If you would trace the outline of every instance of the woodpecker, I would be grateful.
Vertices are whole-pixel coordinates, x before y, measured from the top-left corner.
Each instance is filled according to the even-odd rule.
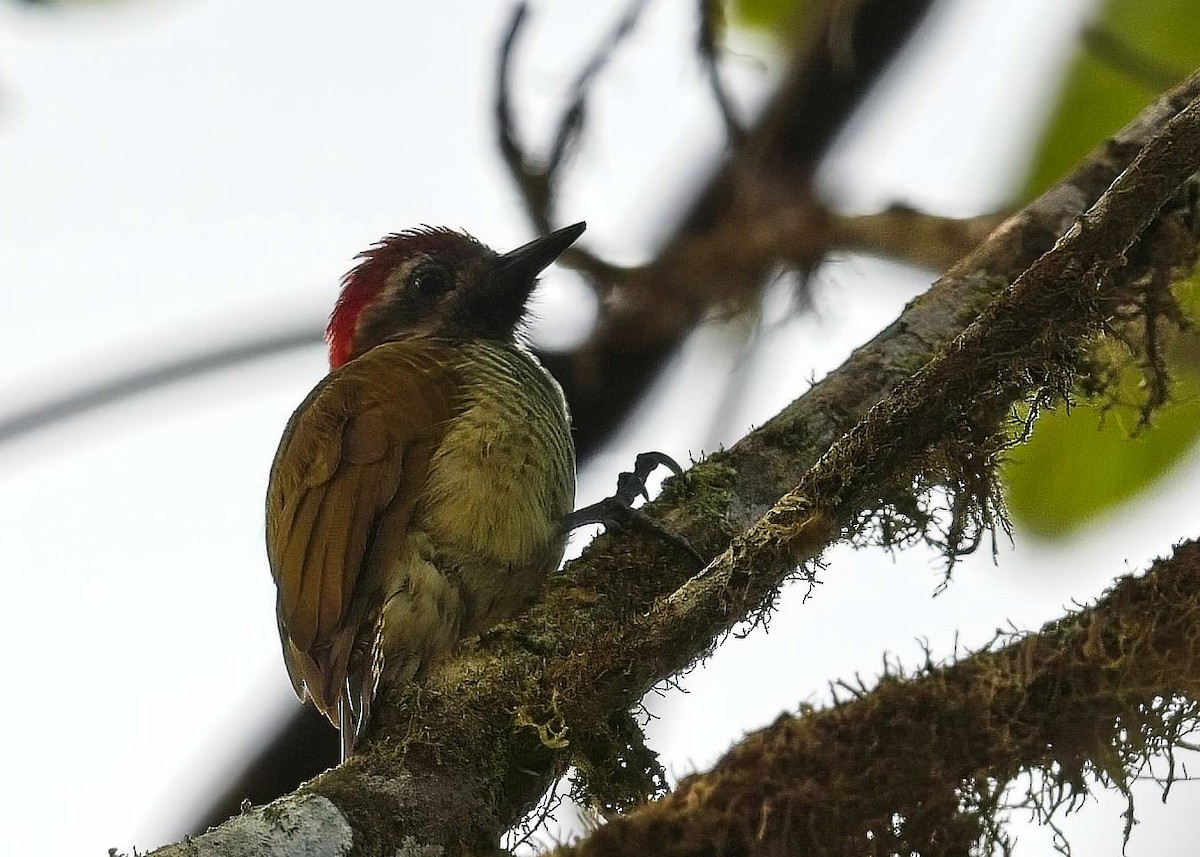
[[[579,222],[501,255],[462,232],[425,227],[387,236],[358,257],[359,263],[345,277],[327,328],[330,372],[305,399],[287,424],[272,466],[266,502],[266,548],[277,591],[277,618],[285,661],[296,695],[312,702],[340,730],[343,760],[364,732],[378,686],[419,679],[462,640],[513,616],[535,598],[544,579],[561,562],[575,489],[575,459],[566,404],[558,385],[516,336],[538,275],[581,235],[586,225]]]

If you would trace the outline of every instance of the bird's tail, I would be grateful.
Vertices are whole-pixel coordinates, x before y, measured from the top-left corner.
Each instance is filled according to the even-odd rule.
[[[381,637],[382,629],[381,619],[375,618],[375,633],[370,637],[371,645],[365,655],[359,651],[352,650],[342,673],[344,677],[337,699],[338,727],[341,739],[341,761],[345,761],[353,751],[367,724],[383,665],[383,658]]]
[[[352,709],[349,692],[340,695],[337,703],[338,719],[338,726],[341,742],[341,762],[345,762],[353,751],[357,735],[357,724]]]

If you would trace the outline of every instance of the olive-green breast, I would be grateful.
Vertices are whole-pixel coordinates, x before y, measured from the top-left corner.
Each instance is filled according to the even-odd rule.
[[[560,388],[530,353],[517,346],[478,341],[461,347],[459,367],[463,381],[463,406],[433,457],[416,526],[427,533],[442,555],[464,557],[502,570],[507,566],[518,573],[526,569],[540,577],[559,563],[564,544],[560,519],[570,511],[574,502],[575,468],[568,413]]]

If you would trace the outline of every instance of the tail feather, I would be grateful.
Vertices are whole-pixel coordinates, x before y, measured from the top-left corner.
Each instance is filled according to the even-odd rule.
[[[342,761],[346,760],[353,751],[369,720],[372,702],[376,691],[383,664],[382,640],[382,617],[377,613],[372,622],[375,631],[369,638],[369,648],[364,652],[359,645],[346,652],[345,666],[340,673],[344,677],[337,694],[337,726],[341,735]]]
[[[338,726],[341,742],[341,762],[345,762],[353,751],[357,737],[357,728],[348,695],[343,695],[338,700],[337,706],[338,720]]]

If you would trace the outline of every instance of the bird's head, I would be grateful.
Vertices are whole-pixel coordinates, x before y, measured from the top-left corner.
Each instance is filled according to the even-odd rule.
[[[539,274],[582,234],[586,225],[581,222],[554,232],[507,253],[500,255],[466,234],[442,228],[421,228],[390,235],[357,257],[362,261],[346,275],[326,332],[331,368],[335,369],[385,341],[408,336],[432,336],[460,341],[480,338],[511,342]]]

